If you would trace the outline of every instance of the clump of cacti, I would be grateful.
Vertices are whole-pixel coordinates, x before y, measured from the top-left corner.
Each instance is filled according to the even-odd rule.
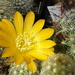
[[[14,9],[20,12],[24,15],[28,12],[32,10],[33,10],[33,6],[35,5],[34,0],[12,0],[14,7]]]
[[[41,64],[41,71],[39,75],[75,75],[75,71],[74,62],[68,55],[64,54],[54,54],[56,55],[49,56],[49,57],[47,61],[43,61]]]
[[[10,66],[9,71],[9,75],[28,75],[29,73],[29,71],[25,62],[23,62],[23,63],[19,65],[15,65],[15,63],[12,63]]]
[[[28,12],[34,9],[33,5],[34,6],[35,5],[34,0],[0,0],[0,20],[4,18],[8,19],[12,21],[13,17],[12,17],[15,12],[18,11],[22,13],[22,15],[24,15]]]
[[[57,48],[59,48],[60,47],[63,46],[63,49],[62,50],[65,50],[67,54],[69,54],[70,56],[73,57],[74,60],[75,60],[75,10],[73,9],[64,12],[64,14],[58,19],[57,24],[55,28],[57,31],[56,31],[56,38],[55,39],[57,38],[58,40],[57,41],[58,43],[57,45],[59,46]],[[60,35],[60,34],[62,34]],[[61,36],[61,35],[63,35]],[[64,36],[62,37],[62,36]],[[59,40],[60,39],[60,40]],[[59,42],[60,42],[60,43]],[[59,45],[58,45],[59,44]]]
[[[8,19],[12,21],[12,17],[14,13],[16,10],[15,11],[14,6],[11,0],[0,0],[0,20],[4,18]]]
[[[9,70],[9,74],[7,75],[39,75],[38,69],[37,72],[34,73],[30,72],[28,68],[26,63],[24,61],[23,63],[19,65],[15,65],[15,63],[12,63],[10,66]]]

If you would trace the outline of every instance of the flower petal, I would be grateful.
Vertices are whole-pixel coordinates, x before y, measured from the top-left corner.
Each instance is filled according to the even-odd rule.
[[[5,22],[13,31],[14,29],[14,27],[12,23],[7,19],[2,19],[2,22]]]
[[[27,51],[29,52],[25,53],[37,59],[42,60],[47,60],[48,56],[42,53],[37,50],[30,50],[32,51]]]
[[[0,28],[8,34],[12,36],[11,34],[11,30],[7,25],[6,23],[2,22],[0,22]],[[13,33],[13,32],[12,31],[12,33]]]
[[[33,12],[31,11],[26,15],[24,23],[24,31],[27,32],[29,31],[32,26],[34,22],[35,16]]]
[[[24,60],[24,56],[23,58],[22,54],[18,53],[16,53],[14,57],[15,64],[17,65],[21,64]]]
[[[55,53],[51,50],[54,50],[54,48],[49,48],[51,49],[38,49],[38,51],[47,55],[53,55]]]
[[[15,49],[9,48],[7,48],[3,51],[2,56],[3,57],[8,57],[12,56],[16,53]]]
[[[53,41],[51,40],[47,40],[43,41],[37,42],[37,48],[46,48],[44,49],[49,48],[50,48],[56,45],[57,44]]]
[[[27,64],[29,69],[32,73],[36,72],[37,68],[35,63],[33,61],[31,62],[28,64]]]
[[[32,61],[36,59],[31,56],[27,54],[24,54],[24,59],[26,62],[30,71],[34,73],[37,69],[36,64]]]
[[[34,36],[36,34],[43,28],[45,21],[44,19],[41,19],[37,21],[34,25],[30,31],[32,33],[33,33]]]
[[[5,47],[12,47],[12,45],[8,42],[0,38],[0,46]]]
[[[35,40],[37,41],[41,41],[49,38],[53,35],[54,31],[55,30],[51,28],[48,28],[44,29],[41,31],[35,36]]]
[[[1,29],[8,33],[15,38],[16,38],[16,33],[15,29],[13,25],[10,21],[6,19],[2,19],[2,22],[0,24]],[[2,24],[2,25],[1,26],[1,24]]]
[[[23,53],[24,59],[27,63],[28,63],[32,61],[33,60],[37,60],[35,58],[25,53],[24,55]]]
[[[48,48],[47,50],[54,51],[54,47],[50,47],[52,48]]]
[[[23,29],[23,19],[22,15],[18,12],[17,11],[14,15],[14,22],[16,30],[18,35],[21,33],[22,33]]]
[[[2,30],[0,30],[0,37],[5,40],[12,44],[12,46],[15,41],[15,39],[14,39],[5,32]]]

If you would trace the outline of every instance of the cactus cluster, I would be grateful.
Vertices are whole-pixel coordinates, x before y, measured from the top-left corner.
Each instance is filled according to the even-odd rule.
[[[40,75],[38,74],[39,72],[38,71],[34,73],[33,73],[29,71],[26,63],[24,61],[23,63],[19,65],[15,65],[15,63],[12,63],[10,66],[9,70],[9,74],[7,75]]]
[[[4,18],[11,20],[12,20],[13,15],[16,10],[14,10],[12,1],[10,0],[0,0],[0,20]],[[11,11],[12,11],[12,12],[11,13]]]
[[[62,15],[59,19],[56,26],[55,25],[55,29],[56,33],[55,31],[55,36],[53,37],[57,43],[57,47],[58,51],[60,46],[60,49],[65,50],[67,49],[66,53],[68,54],[58,54],[58,53],[52,56],[49,56],[48,60],[47,61],[43,61],[41,64],[41,61],[39,65],[39,61],[36,61],[38,66],[37,72],[35,73],[34,74],[29,71],[25,62],[23,62],[23,63],[19,65],[15,65],[15,63],[12,63],[10,66],[9,71],[9,75],[75,75],[75,62],[72,60],[75,59],[75,49],[74,51],[75,47],[75,28],[74,23],[75,25],[75,19],[74,14],[75,16],[75,12],[74,10],[71,10],[67,12],[66,10],[65,14]],[[73,59],[71,58],[72,56],[73,58]],[[71,56],[68,56],[69,55]]]
[[[47,61],[45,61],[39,62],[38,60],[36,61],[38,68],[36,73],[34,73],[34,74],[29,71],[25,62],[23,62],[23,63],[19,65],[15,65],[15,63],[12,63],[10,66],[9,71],[8,69],[9,73],[8,75],[75,75],[75,62],[74,63],[73,59],[75,60],[75,11],[74,9],[70,9],[72,10],[65,11],[65,13],[61,16],[60,17],[57,22],[57,23],[54,28],[55,28],[55,32],[56,31],[54,36],[53,37],[53,38],[56,42],[57,44],[55,48],[55,52],[57,50],[64,51],[67,53],[65,54],[58,54],[58,51],[57,54],[50,56],[49,57]],[[32,9],[34,5],[34,0],[2,0],[4,1],[0,0],[0,19],[6,18],[10,20],[12,20],[12,16],[13,14],[16,10],[20,12],[24,15],[29,11],[32,10]],[[3,62],[7,60],[7,58],[1,58],[0,58],[0,62],[1,63],[5,63]],[[0,57],[2,57],[1,56],[3,49],[4,48],[0,47]]]
[[[9,75],[28,75],[29,73],[29,69],[28,71],[27,66],[25,62],[23,62],[23,63],[19,65],[15,65],[15,63],[12,63],[10,66],[9,71]]]
[[[14,4],[14,9],[20,12],[24,15],[28,12],[34,9],[33,8],[33,7],[35,3],[34,4],[34,0],[12,0],[13,6]]]
[[[50,56],[47,61],[43,61],[41,64],[41,71],[39,75],[75,75],[75,71],[74,62],[68,55],[64,54],[57,54]]]
[[[33,6],[35,5],[34,0],[0,0],[0,20],[4,18],[8,19],[12,21],[13,17],[13,14],[17,11],[21,12],[22,14],[23,15],[24,15],[28,12],[34,9]]]
[[[19,65],[15,65],[15,63],[12,63],[10,66],[9,70],[9,74],[7,75],[75,75],[75,64],[73,60],[69,55],[63,54],[54,54],[56,55],[49,56],[48,60],[46,61],[44,61],[40,62],[40,64],[38,66],[40,66],[40,68],[38,67],[37,72],[33,73],[29,71],[25,62],[23,62],[23,63]],[[37,59],[37,64],[38,64],[39,61]]]
[[[59,19],[55,28],[55,30],[58,30],[56,31],[56,35],[58,40],[57,40],[58,44],[57,44],[58,46],[57,46],[58,49],[60,47],[62,48],[62,50],[65,50],[67,54],[69,54],[75,60],[75,10],[74,9],[72,9],[65,12]],[[60,44],[59,44],[59,41],[60,41]],[[63,48],[61,46],[63,46]],[[63,35],[61,36],[61,35]],[[59,37],[61,37],[59,38]],[[60,35],[61,34],[61,35]],[[63,37],[62,36],[63,36]],[[59,40],[60,39],[60,40]],[[58,44],[59,44],[59,45]]]

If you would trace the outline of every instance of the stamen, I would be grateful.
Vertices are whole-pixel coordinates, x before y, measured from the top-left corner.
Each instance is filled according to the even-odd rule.
[[[30,33],[27,33],[23,32],[25,33],[21,34],[18,36],[17,37],[15,41],[16,41],[16,46],[19,52],[24,53],[35,48],[36,44],[36,41],[34,41],[34,37],[32,37]]]

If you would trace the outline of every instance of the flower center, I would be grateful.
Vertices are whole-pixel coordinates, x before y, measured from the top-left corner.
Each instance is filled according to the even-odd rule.
[[[30,33],[25,33],[24,31],[24,33],[19,35],[18,37],[17,35],[16,42],[16,46],[19,52],[24,53],[35,48],[36,41],[34,41],[34,37],[32,37]]]

